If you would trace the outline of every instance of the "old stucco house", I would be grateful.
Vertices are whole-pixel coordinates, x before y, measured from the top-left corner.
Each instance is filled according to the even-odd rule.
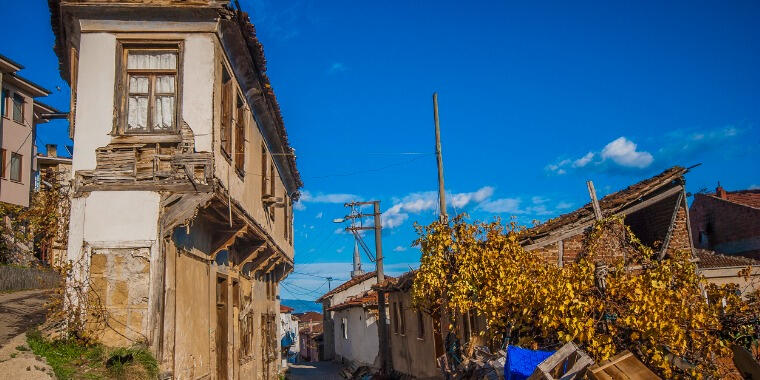
[[[378,294],[374,289],[352,297],[327,309],[331,313],[334,324],[332,342],[334,343],[335,359],[352,368],[367,366],[380,369],[378,325],[379,321],[378,304]]]
[[[87,325],[105,345],[120,346],[139,342],[147,344],[159,360],[162,378],[191,379],[274,379],[279,368],[278,329],[279,317],[278,284],[293,268],[292,206],[302,185],[277,102],[267,76],[263,51],[248,16],[228,1],[179,0],[49,0],[61,76],[71,84],[72,107],[70,129],[76,148],[72,159],[73,192],[67,256],[74,265],[68,290],[88,289]]]
[[[352,278],[319,297],[316,302],[322,303],[323,307],[324,329],[324,350],[323,354],[325,360],[332,360],[336,358],[336,344],[335,340],[336,332],[340,327],[340,320],[336,320],[335,313],[331,308],[347,301],[349,298],[358,296],[370,290],[372,286],[377,284],[377,272],[360,273],[354,270]]]

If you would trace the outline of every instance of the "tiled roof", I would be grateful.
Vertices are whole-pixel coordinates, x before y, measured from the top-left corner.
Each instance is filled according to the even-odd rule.
[[[372,290],[363,293],[363,294],[353,297],[348,298],[345,302],[339,304],[332,307],[327,310],[334,311],[341,310],[352,307],[370,307],[378,305],[378,295],[376,291]]]
[[[360,276],[354,277],[326,293],[317,299],[316,302],[321,302],[326,299],[337,293],[341,292],[348,289],[353,286],[360,283],[372,278],[376,277],[376,271],[372,271],[364,274]],[[386,280],[389,279],[393,279],[393,277],[385,276]]]
[[[742,190],[736,191],[726,192],[726,200],[735,203],[751,207],[760,209],[760,190]],[[711,194],[711,196],[720,198],[715,194]]]
[[[702,249],[695,249],[696,256],[699,260],[697,263],[698,268],[703,269],[734,267],[760,266],[760,261],[740,256],[731,256],[719,254],[713,251]]]
[[[289,307],[285,305],[280,305],[280,313],[290,313],[295,309],[290,307]]]
[[[398,290],[405,291],[409,290],[413,284],[417,270],[412,270],[401,275],[396,279],[387,279],[381,284],[373,286],[373,289],[380,289],[385,291],[385,292]]]
[[[322,314],[317,312],[309,311],[309,312],[297,314],[296,315],[301,322],[320,322],[324,319],[323,318]]]
[[[688,170],[679,166],[674,166],[658,175],[641,181],[615,193],[610,194],[599,200],[599,204],[604,217],[613,215],[624,209],[638,200],[662,187],[670,184],[684,175]],[[590,220],[594,217],[593,205],[589,202],[581,208],[568,214],[564,214],[525,231],[522,236],[524,239],[533,238],[539,238],[548,233],[578,222],[583,222]]]

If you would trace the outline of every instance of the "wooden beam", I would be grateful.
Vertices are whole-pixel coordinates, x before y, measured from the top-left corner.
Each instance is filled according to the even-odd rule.
[[[603,217],[601,209],[598,201],[593,183],[591,180],[587,180],[587,185],[593,208],[596,220],[601,220]]]
[[[242,266],[251,261],[258,256],[259,251],[266,248],[266,241],[260,241],[260,244],[252,244],[245,254],[242,255],[242,260],[240,260],[239,264],[233,266],[237,269],[242,268]]]
[[[658,259],[662,260],[666,254],[672,235],[673,231],[675,227],[675,223],[682,201],[684,195],[684,191],[678,192],[678,197],[675,203],[674,211],[673,212],[666,236],[664,240],[662,248],[659,254]],[[691,239],[690,235],[687,239]]]
[[[220,251],[225,249],[229,247],[236,239],[244,234],[248,227],[244,225],[241,229],[235,231],[226,239],[220,244],[217,245],[212,251],[210,256],[212,260],[216,258],[215,257]]]

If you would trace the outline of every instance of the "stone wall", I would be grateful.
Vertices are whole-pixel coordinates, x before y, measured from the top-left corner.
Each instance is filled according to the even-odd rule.
[[[150,250],[146,248],[110,248],[94,250],[91,256],[90,277],[90,292],[88,298],[90,314],[103,312],[102,316],[95,315],[90,320],[89,330],[104,344],[108,346],[129,346],[135,343],[147,343],[147,317],[149,288]]]

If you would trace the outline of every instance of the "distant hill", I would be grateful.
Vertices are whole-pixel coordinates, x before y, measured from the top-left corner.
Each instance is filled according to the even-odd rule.
[[[292,299],[281,299],[280,304],[290,307],[294,309],[293,313],[302,313],[312,311],[322,313],[322,305],[319,303],[313,301]]]

